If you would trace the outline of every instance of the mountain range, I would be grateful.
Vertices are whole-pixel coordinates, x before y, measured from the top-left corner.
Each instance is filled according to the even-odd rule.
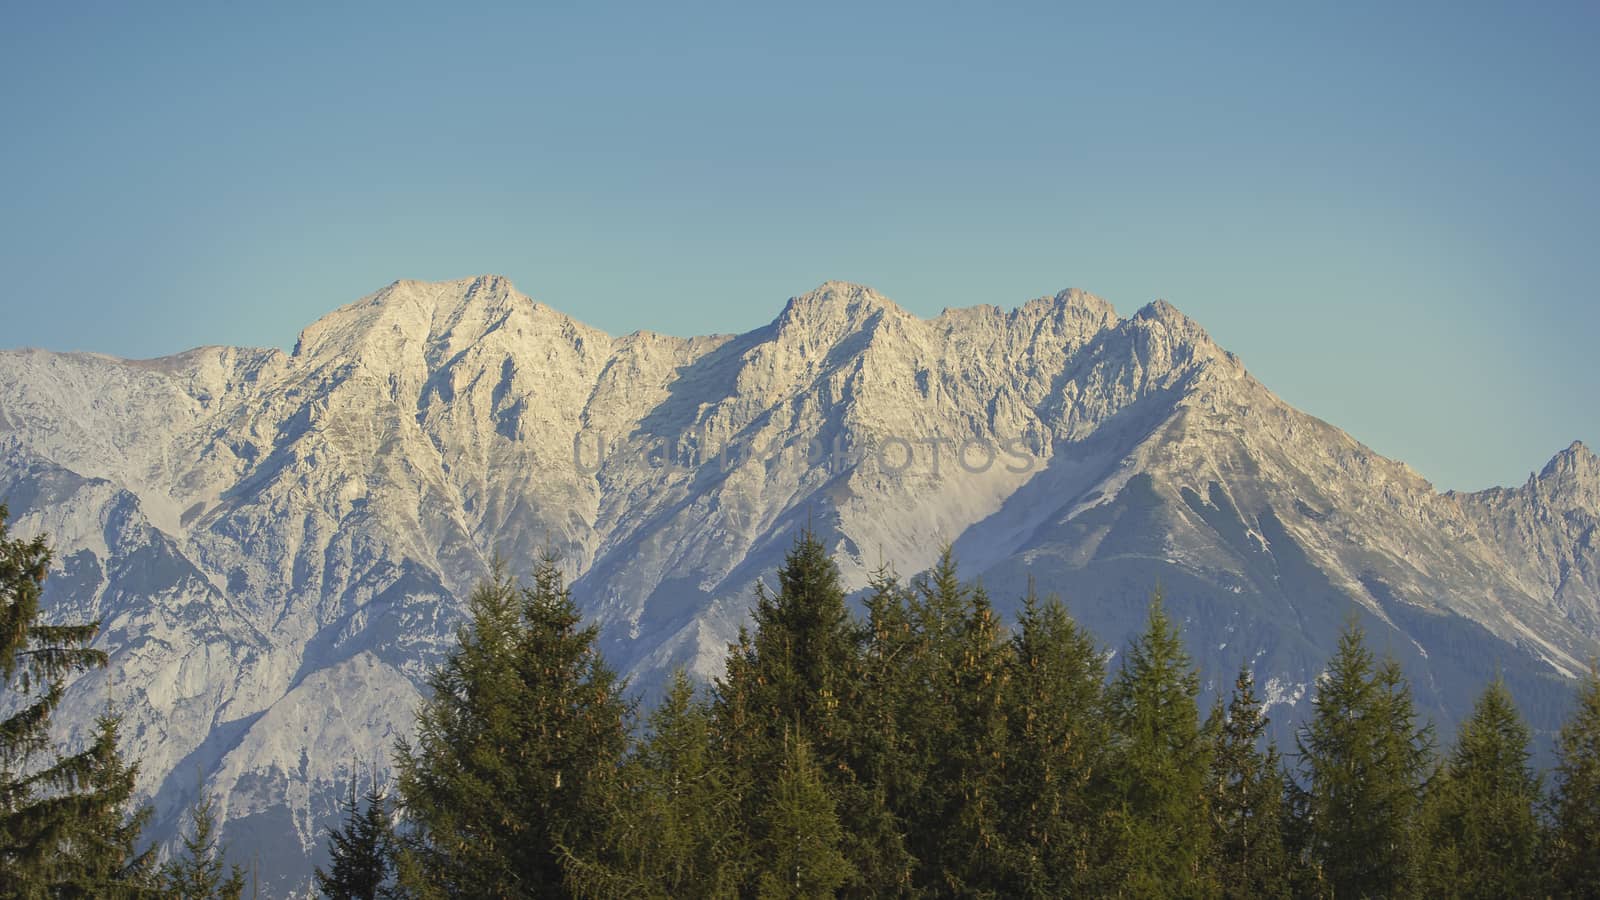
[[[929,566],[945,544],[1007,613],[1032,582],[1057,594],[1112,654],[1142,621],[1148,595],[1159,585],[1208,686],[1225,686],[1242,663],[1252,665],[1285,741],[1346,621],[1354,617],[1406,667],[1419,703],[1446,735],[1490,676],[1503,674],[1536,731],[1548,737],[1569,705],[1570,680],[1600,649],[1600,458],[1576,441],[1520,487],[1441,493],[1413,470],[1279,399],[1191,319],[1161,300],[1122,317],[1104,300],[1074,289],[1007,309],[983,304],[921,319],[864,286],[833,282],[790,300],[771,324],[743,334],[682,338],[639,332],[615,338],[522,295],[503,277],[395,283],[306,327],[293,350],[206,347],[151,361],[26,349],[0,352],[0,492],[17,535],[48,533],[57,553],[45,600],[53,619],[100,619],[110,666],[73,681],[59,718],[60,737],[80,740],[107,703],[125,715],[124,752],[141,762],[141,790],[157,810],[151,837],[168,840],[199,791],[213,793],[239,861],[255,861],[272,895],[303,888],[352,772],[384,768],[395,738],[408,734],[428,670],[451,648],[467,594],[500,558],[522,573],[543,553],[558,552],[606,656],[647,702],[675,666],[714,679],[762,581],[805,527],[826,541],[852,589],[886,566],[907,577]]]

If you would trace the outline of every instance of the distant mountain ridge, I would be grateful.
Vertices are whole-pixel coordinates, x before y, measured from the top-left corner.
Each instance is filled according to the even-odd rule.
[[[1413,676],[1420,705],[1448,726],[1492,671],[1502,670],[1537,729],[1550,729],[1565,707],[1567,679],[1600,649],[1600,457],[1576,442],[1521,487],[1441,494],[1412,470],[1280,400],[1179,310],[1159,300],[1123,318],[1106,301],[1074,289],[1008,310],[984,304],[922,320],[862,285],[831,282],[789,301],[771,324],[741,335],[612,337],[530,299],[496,275],[441,283],[397,282],[306,327],[293,351],[209,347],[144,362],[36,350],[0,351],[0,492],[19,534],[49,532],[58,552],[46,599],[54,616],[101,617],[112,666],[73,685],[62,721],[80,735],[110,696],[158,811],[157,835],[169,834],[202,773],[237,846],[257,848],[280,893],[307,876],[352,761],[382,761],[410,721],[425,671],[449,648],[465,595],[499,554],[522,570],[547,546],[562,552],[581,608],[600,625],[606,657],[648,693],[674,665],[712,677],[745,615],[756,580],[769,575],[801,526],[816,529],[855,588],[881,563],[912,575],[948,541],[1006,611],[1031,577],[1067,598],[1071,610],[1112,650],[1142,621],[1144,598],[1160,582],[1208,683],[1222,683],[1249,660],[1284,727],[1303,703],[1347,616],[1360,616]]]

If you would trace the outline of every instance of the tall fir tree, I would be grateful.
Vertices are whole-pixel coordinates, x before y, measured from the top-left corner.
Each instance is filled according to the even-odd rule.
[[[902,715],[906,768],[923,773],[913,793],[895,799],[898,818],[905,823],[907,848],[917,862],[913,886],[926,892],[978,896],[992,895],[1003,879],[1003,849],[999,842],[1005,722],[1001,699],[1007,677],[1006,650],[998,622],[983,592],[961,582],[953,552],[946,546],[934,568],[914,582],[909,611],[915,638],[904,674],[908,684]]]
[[[852,787],[850,728],[842,706],[857,657],[858,628],[850,616],[837,567],[819,538],[809,530],[801,533],[778,571],[776,593],[758,584],[752,630],[743,630],[726,663],[726,674],[717,684],[714,703],[716,736],[744,822],[751,829],[770,804],[774,773],[783,767],[791,735],[804,741],[836,806],[849,804],[848,817],[870,814],[869,797]],[[877,851],[869,842],[850,845],[852,855],[871,855]],[[739,868],[754,873],[757,859],[746,858]]]
[[[726,778],[728,792],[732,796],[739,829],[746,834],[751,832],[763,799],[763,775],[772,771],[779,761],[771,740],[770,725],[774,715],[769,694],[759,679],[753,636],[746,627],[741,626],[737,643],[730,646],[724,676],[715,682],[712,698],[711,739],[716,762]],[[747,879],[755,867],[754,849],[749,841],[735,841],[730,848],[734,856],[733,868],[742,873],[740,892],[747,895],[752,889]]]
[[[932,570],[914,578],[907,596],[906,614],[910,637],[899,651],[905,659],[896,676],[901,679],[898,716],[901,759],[896,777],[904,777],[903,789],[890,796],[891,807],[904,824],[907,851],[914,861],[912,884],[915,891],[935,893],[945,889],[940,854],[953,786],[941,766],[947,764],[957,735],[953,674],[958,651],[958,641],[967,589],[961,584],[953,554],[947,547]]]
[[[398,788],[407,829],[400,833],[399,874],[403,887],[420,896],[565,896],[563,851],[582,855],[603,827],[605,792],[611,789],[626,748],[630,707],[622,697],[622,687],[594,648],[596,629],[583,626],[553,555],[548,554],[537,564],[530,587],[519,587],[501,566],[469,599],[470,621],[458,631],[458,646],[428,680],[432,693],[419,710],[416,746],[402,741],[397,749]]]
[[[1205,731],[1213,735],[1213,749],[1207,790],[1212,826],[1211,869],[1224,898],[1278,897],[1290,893],[1291,868],[1283,837],[1284,780],[1280,755],[1265,735],[1269,721],[1255,692],[1254,678],[1248,667],[1241,667],[1225,711],[1220,703]]]
[[[1419,725],[1401,669],[1392,660],[1376,663],[1359,625],[1352,620],[1340,637],[1338,649],[1317,686],[1311,716],[1297,734],[1300,773],[1304,783],[1296,791],[1303,850],[1320,890],[1336,897],[1414,897],[1420,890],[1421,850],[1418,838],[1419,811],[1431,763],[1431,728]]]
[[[852,867],[842,848],[843,833],[830,792],[804,738],[793,734],[786,736],[783,760],[758,816],[755,883],[759,900],[817,900],[834,897],[839,888],[850,879]]]
[[[568,858],[568,882],[579,896],[594,898],[729,898],[738,896],[741,856],[733,848],[744,839],[736,800],[721,756],[714,752],[709,707],[696,697],[694,685],[682,670],[675,672],[667,696],[649,717],[649,734],[628,760],[607,799],[604,835],[590,856]]]
[[[1549,808],[1550,824],[1547,858],[1552,890],[1556,896],[1572,898],[1600,897],[1600,671],[1592,666],[1580,681],[1576,707],[1562,727],[1557,744],[1557,762]]]
[[[124,762],[118,750],[121,718],[108,712],[97,718],[95,735],[88,750],[76,757],[79,791],[70,805],[75,809],[51,894],[56,897],[132,898],[152,896],[157,888],[154,845],[138,850],[137,845],[153,811],[148,807],[133,808],[138,766]]]
[[[190,829],[181,835],[179,851],[161,868],[162,892],[176,900],[241,900],[245,886],[245,872],[237,864],[229,866],[226,861],[227,851],[218,834],[213,798],[203,793],[190,810]]]
[[[1399,662],[1392,657],[1386,657],[1378,665],[1375,675],[1384,722],[1378,770],[1380,777],[1375,787],[1387,794],[1380,809],[1389,820],[1402,824],[1390,846],[1397,870],[1396,885],[1392,896],[1414,896],[1425,889],[1420,880],[1426,860],[1427,849],[1420,826],[1423,803],[1438,764],[1432,724],[1416,711],[1409,683]]]
[[[1468,898],[1493,898],[1539,894],[1543,876],[1537,861],[1542,829],[1536,812],[1541,796],[1540,780],[1530,768],[1529,733],[1503,680],[1497,676],[1475,703],[1473,714],[1461,727],[1449,759],[1430,788],[1424,810],[1426,874],[1423,888],[1426,895]]]
[[[866,617],[857,640],[859,647],[846,682],[841,709],[845,734],[843,778],[838,786],[841,819],[849,823],[844,845],[856,871],[841,891],[841,896],[871,898],[905,896],[912,892],[915,862],[906,846],[904,824],[894,812],[895,799],[913,792],[922,775],[907,765],[906,741],[901,726],[907,691],[907,666],[914,642],[905,589],[887,568],[875,571],[864,602]]]
[[[137,766],[125,764],[117,750],[118,720],[109,714],[99,719],[91,745],[76,753],[62,755],[49,741],[50,720],[63,695],[65,679],[77,672],[106,665],[105,653],[89,647],[99,624],[47,625],[39,623],[41,593],[52,556],[44,536],[28,540],[9,538],[8,510],[0,504],[0,708],[7,711],[0,724],[0,893],[15,896],[137,896],[149,889],[151,853],[134,849],[149,811],[130,809]]]
[[[319,867],[313,872],[317,889],[329,900],[372,900],[393,895],[394,851],[390,801],[388,793],[375,776],[366,791],[359,794],[353,770],[348,796],[342,801],[344,819],[341,826],[330,829],[329,838],[330,864],[326,871]]]
[[[1121,840],[1106,874],[1111,892],[1134,896],[1201,897],[1213,891],[1206,866],[1210,835],[1205,791],[1210,762],[1207,743],[1202,737],[1196,700],[1200,682],[1176,627],[1167,615],[1159,588],[1151,598],[1145,630],[1128,648],[1121,668],[1108,689],[1108,708],[1115,735],[1116,762],[1112,778],[1112,825]]]
[[[939,857],[946,887],[963,895],[977,897],[1001,897],[1010,878],[1002,828],[1005,798],[1007,729],[1004,700],[1009,679],[1008,646],[1001,624],[982,586],[973,586],[962,619],[961,639],[954,675],[955,740],[948,747],[950,755],[942,768],[946,779],[947,827]]]
[[[1004,706],[1007,718],[1004,783],[1001,826],[1008,857],[1005,895],[1036,898],[1082,895],[1091,890],[1104,811],[1101,801],[1109,739],[1104,702],[1105,665],[1092,638],[1071,619],[1062,603],[1054,595],[1040,602],[1031,583],[1012,638]]]
[[[839,706],[856,650],[856,629],[849,613],[838,570],[820,539],[809,530],[801,533],[777,573],[778,588],[775,593],[758,584],[749,645],[730,662],[728,678],[741,677],[751,680],[759,707],[765,714],[759,738],[781,757],[786,733],[798,728],[819,755],[832,756],[842,739]]]

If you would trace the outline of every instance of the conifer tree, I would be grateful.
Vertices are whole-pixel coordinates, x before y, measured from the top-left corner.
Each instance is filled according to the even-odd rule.
[[[742,840],[737,805],[721,757],[714,753],[709,708],[695,697],[695,687],[683,670],[676,671],[663,703],[649,715],[649,735],[630,757],[606,802],[605,831],[598,847],[588,859],[573,855],[568,859],[569,883],[577,895],[595,898],[723,898],[736,896],[741,874],[734,846]]]
[[[843,833],[832,799],[805,739],[793,734],[786,739],[783,761],[758,817],[757,896],[763,900],[795,900],[832,897],[851,876],[851,866],[842,849]]]
[[[1007,719],[1002,827],[1008,858],[1005,894],[1018,897],[1055,897],[1086,894],[1092,886],[1103,812],[1098,789],[1104,779],[1109,737],[1104,704],[1105,667],[1092,638],[1071,619],[1061,601],[1053,596],[1041,602],[1030,584],[1012,641],[1005,701]]]
[[[89,647],[99,625],[40,625],[40,593],[52,555],[43,536],[30,540],[8,538],[8,511],[0,504],[0,702],[4,717],[0,719],[0,883],[19,896],[131,896],[149,888],[151,852],[136,853],[135,845],[149,812],[129,810],[137,766],[124,764],[117,750],[118,720],[109,714],[99,719],[89,748],[62,756],[47,739],[51,715],[62,699],[64,679],[76,672],[106,665],[105,653]]]
[[[1431,761],[1431,730],[1418,726],[1410,695],[1398,665],[1392,661],[1376,664],[1358,624],[1352,621],[1341,636],[1338,649],[1317,687],[1310,720],[1301,726],[1297,739],[1303,788],[1298,793],[1298,809],[1307,857],[1322,887],[1336,898],[1371,896],[1397,897],[1414,895],[1419,891],[1420,849],[1417,839],[1418,812]]]
[[[908,688],[907,667],[915,644],[904,589],[888,569],[875,572],[864,602],[867,618],[857,639],[859,648],[851,667],[841,708],[847,739],[844,746],[844,772],[837,789],[841,819],[850,825],[845,834],[846,853],[856,870],[852,878],[841,890],[841,896],[878,898],[910,894],[916,864],[906,847],[904,825],[894,811],[896,798],[912,794],[922,775],[907,764],[906,740],[900,725]]]
[[[190,809],[191,830],[181,836],[179,852],[161,868],[162,891],[178,900],[240,900],[245,886],[244,870],[236,864],[229,867],[226,862],[226,847],[220,842],[211,796],[203,794]]]
[[[1505,682],[1497,676],[1476,702],[1473,715],[1462,725],[1449,759],[1429,790],[1424,816],[1428,870],[1424,888],[1428,895],[1468,898],[1494,898],[1537,894],[1542,875],[1536,864],[1541,834],[1536,810],[1540,797],[1539,780],[1529,767],[1529,731],[1518,714]]]
[[[915,887],[936,893],[962,893],[971,896],[993,892],[1003,879],[999,830],[1005,725],[1001,699],[1007,677],[1006,650],[997,620],[984,593],[961,582],[953,552],[947,546],[933,569],[914,583],[909,612],[916,639],[905,673],[909,686],[902,715],[907,767],[924,774],[914,793],[898,799],[896,812],[907,829],[907,848],[917,861]]]
[[[331,829],[329,835],[330,865],[328,871],[318,868],[313,872],[318,890],[329,900],[373,900],[391,895],[393,868],[392,826],[388,794],[375,778],[366,791],[358,796],[356,781],[352,778],[349,794],[342,802],[345,817],[342,826]]]
[[[769,724],[774,716],[767,693],[756,672],[757,663],[753,635],[741,625],[737,643],[730,646],[724,676],[715,682],[712,701],[711,740],[717,764],[727,778],[727,789],[735,802],[736,818],[742,833],[751,833],[762,801],[763,774],[771,772],[778,761],[771,742]],[[747,875],[754,870],[754,849],[748,841],[737,841],[730,848],[734,856],[733,867]],[[749,884],[741,884],[741,893],[748,893]]]
[[[582,856],[603,825],[604,792],[610,789],[627,744],[629,705],[621,698],[621,686],[595,650],[595,628],[584,628],[552,554],[536,566],[531,587],[520,588],[500,567],[469,599],[470,622],[458,630],[458,647],[430,677],[431,695],[419,709],[416,747],[402,741],[397,750],[398,786],[407,828],[400,836],[399,875],[404,888],[422,896],[563,896],[565,891],[562,847]]]
[[[155,888],[154,845],[138,851],[138,840],[153,811],[148,807],[131,809],[138,767],[124,762],[117,748],[121,719],[108,712],[97,718],[95,735],[89,749],[77,758],[82,765],[78,773],[80,789],[73,802],[73,817],[52,894],[58,897],[140,897],[152,895]]]
[[[1550,833],[1547,859],[1554,893],[1559,897],[1600,897],[1600,671],[1592,666],[1580,682],[1577,707],[1562,727],[1558,742],[1553,794],[1550,801]]]
[[[802,532],[778,572],[776,593],[758,585],[752,630],[742,630],[714,695],[716,743],[729,771],[731,790],[738,797],[742,820],[751,828],[770,804],[773,773],[780,770],[788,753],[789,734],[804,740],[836,807],[849,804],[847,816],[870,816],[869,795],[857,789],[849,761],[852,753],[850,729],[843,707],[857,656],[858,629],[850,616],[836,565],[815,533]],[[877,851],[864,841],[848,848],[852,854],[869,855]],[[755,861],[747,858],[739,867],[747,872],[755,871]]]
[[[1145,631],[1129,646],[1123,664],[1107,693],[1110,718],[1114,727],[1117,756],[1111,779],[1115,808],[1112,821],[1122,840],[1108,875],[1116,892],[1141,896],[1197,896],[1209,891],[1206,867],[1210,834],[1205,792],[1209,763],[1208,747],[1202,736],[1196,702],[1200,682],[1178,632],[1166,614],[1159,589],[1151,598]]]
[[[1225,712],[1220,703],[1207,728],[1214,736],[1208,792],[1212,826],[1212,871],[1223,896],[1242,898],[1285,896],[1290,890],[1290,864],[1283,838],[1283,807],[1285,787],[1279,755],[1269,740],[1262,746],[1269,721],[1254,690],[1254,680],[1249,668],[1242,665]]]
[[[798,727],[816,752],[832,757],[840,738],[839,704],[856,651],[856,630],[849,613],[837,566],[815,534],[807,530],[800,535],[777,574],[778,588],[775,594],[759,584],[753,614],[754,626],[748,650],[740,656],[737,675],[751,680],[757,691],[756,701],[765,714],[763,736],[781,759],[785,733]],[[730,661],[729,679],[737,673]]]
[[[906,849],[915,861],[913,884],[916,889],[936,892],[945,888],[939,857],[953,787],[940,768],[949,758],[958,728],[954,715],[955,661],[967,589],[960,582],[953,554],[947,547],[931,571],[914,579],[907,600],[906,614],[910,637],[899,651],[903,656],[901,694],[898,698],[900,726],[902,789],[890,797],[891,806],[906,829]]]
[[[982,586],[973,587],[964,613],[955,671],[954,698],[955,740],[948,745],[949,754],[938,771],[944,776],[946,806],[945,831],[940,852],[944,882],[950,889],[971,896],[999,896],[1009,879],[1002,828],[1007,738],[1004,698],[1009,677],[1008,649],[1001,625]]]

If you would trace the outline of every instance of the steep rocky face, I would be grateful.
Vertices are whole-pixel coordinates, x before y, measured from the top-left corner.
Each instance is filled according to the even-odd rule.
[[[610,660],[648,696],[674,665],[714,676],[760,578],[769,576],[800,527],[820,532],[854,587],[881,563],[911,575],[953,541],[968,576],[981,576],[1004,610],[1034,575],[1113,648],[1140,622],[1146,594],[1161,582],[1208,680],[1220,684],[1251,660],[1286,733],[1348,616],[1360,617],[1411,670],[1423,705],[1447,728],[1497,666],[1541,729],[1564,711],[1566,677],[1596,650],[1600,629],[1595,523],[1600,513],[1600,461],[1576,444],[1522,488],[1443,496],[1412,471],[1278,400],[1187,316],[1158,301],[1123,319],[1103,300],[1072,290],[1009,310],[981,305],[922,320],[865,287],[832,282],[790,301],[770,325],[744,335],[610,337],[531,300],[497,277],[433,284],[398,282],[307,327],[293,352],[208,347],[153,362],[33,351],[0,352],[0,491],[19,533],[49,532],[59,553],[47,596],[54,616],[101,619],[112,665],[72,686],[62,729],[79,735],[107,700],[127,714],[126,741],[158,810],[156,837],[168,837],[201,777],[220,798],[229,836],[257,851],[279,894],[307,876],[351,765],[383,764],[410,721],[427,670],[450,645],[464,595],[499,554],[522,571],[546,548],[560,551]]]
[[[1472,494],[1454,495],[1479,530],[1480,539],[1502,549],[1513,575],[1531,595],[1549,594],[1557,611],[1590,635],[1600,633],[1600,497],[1600,458],[1581,442],[1575,442],[1552,459],[1537,476],[1532,474],[1525,485],[1515,488],[1495,488]]]

